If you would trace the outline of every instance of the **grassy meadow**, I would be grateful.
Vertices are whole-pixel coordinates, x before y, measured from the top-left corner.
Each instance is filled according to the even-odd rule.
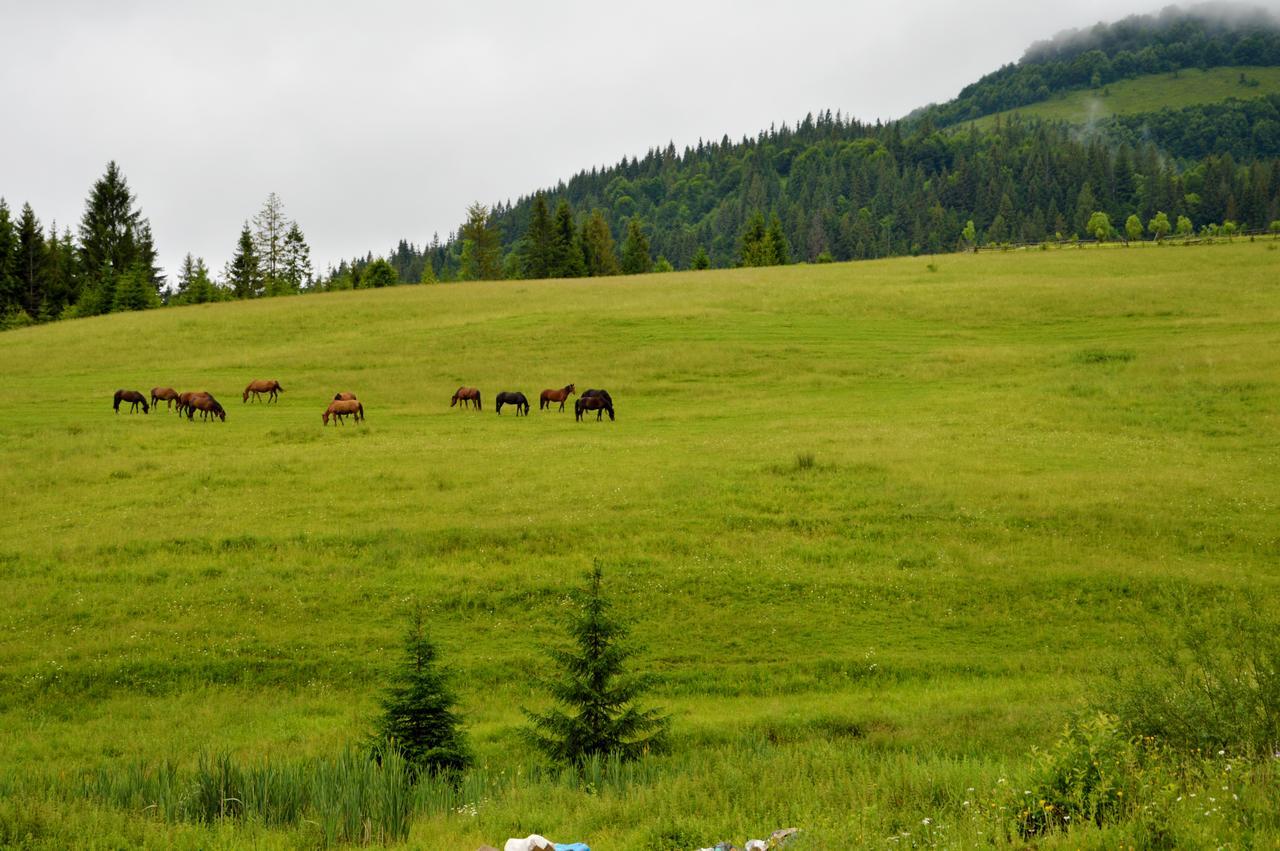
[[[1280,587],[1280,256],[1271,240],[1233,244],[985,253],[859,263],[671,274],[602,280],[441,285],[180,308],[59,323],[0,334],[0,461],[5,471],[0,558],[0,844],[24,847],[313,847],[326,841],[318,820],[172,819],[148,796],[106,792],[107,780],[169,764],[183,774],[221,753],[249,765],[331,759],[365,735],[412,600],[420,601],[455,682],[479,763],[467,789],[416,809],[406,847],[470,849],[534,831],[597,849],[695,849],[795,825],[807,831],[795,848],[1144,845],[1154,827],[1140,819],[1025,838],[1008,826],[1035,757],[1171,617],[1170,594],[1210,607],[1225,595],[1271,599]],[[674,752],[594,783],[546,770],[520,740],[521,706],[542,707],[543,648],[560,639],[567,593],[596,561],[661,684],[650,699],[673,713]],[[1220,796],[1161,800],[1159,835],[1175,845],[1277,847],[1280,780],[1270,765],[1238,765]],[[211,391],[229,411],[225,424],[111,412],[112,392],[158,385]],[[573,414],[537,411],[537,393],[572,382],[612,392],[618,421],[574,423]],[[323,428],[319,415],[338,390],[356,391],[368,411],[366,424]],[[278,405],[242,404],[239,391],[253,378],[278,378],[286,390]],[[535,405],[529,418],[493,414],[494,392],[521,389]],[[482,388],[482,414],[448,407],[459,384]],[[1178,776],[1195,794],[1229,775]]]
[[[1152,112],[1218,102],[1232,98],[1244,100],[1280,92],[1280,68],[1247,66],[1204,69],[1182,69],[1175,73],[1151,74],[1108,84],[1103,90],[1081,89],[1058,93],[1047,100],[983,117],[970,122],[980,127],[990,127],[999,118],[1003,120],[1016,113],[1023,116],[1079,124],[1086,124],[1116,115]],[[1247,86],[1240,83],[1240,74],[1258,82],[1258,86]]]

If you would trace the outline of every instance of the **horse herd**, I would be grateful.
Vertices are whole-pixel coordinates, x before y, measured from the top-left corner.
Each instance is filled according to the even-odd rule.
[[[611,421],[616,420],[611,395],[604,389],[589,389],[584,391],[574,403],[575,419],[581,422],[584,412],[596,410],[598,422],[604,413],[608,412]],[[517,416],[529,414],[530,406],[527,397],[520,391],[499,392],[495,398],[496,413],[500,416],[503,405],[515,406]],[[552,404],[559,403],[558,411],[563,412],[565,403],[569,397],[575,394],[576,385],[570,384],[560,389],[549,389],[542,391],[540,398],[540,410],[549,409]],[[460,386],[452,398],[450,407],[460,406],[460,410],[472,405],[476,411],[482,410],[481,394],[478,388]]]
[[[226,422],[226,410],[208,391],[179,392],[169,387],[156,387],[151,390],[150,401],[140,391],[120,389],[114,393],[113,408],[118,415],[122,403],[129,403],[132,414],[141,406],[145,415],[161,401],[166,401],[166,409],[175,408],[179,416],[185,413],[190,421],[198,411],[204,420],[216,419]],[[345,424],[345,418],[351,416],[358,423],[365,419],[363,406],[354,393],[338,392],[322,415],[322,423],[327,426],[332,418],[336,424]],[[574,403],[576,421],[581,421],[584,412],[596,411],[598,422],[606,411],[612,421],[616,418],[611,397],[605,389],[587,389]],[[242,402],[248,402],[251,395],[256,402],[266,396],[267,403],[277,401],[284,389],[277,380],[254,380],[243,391]],[[514,406],[518,415],[529,415],[530,405],[523,392],[499,392],[494,400],[499,416],[504,405]],[[540,409],[549,409],[552,404],[559,403],[559,411],[564,411],[565,401],[577,391],[573,383],[562,388],[543,390],[540,400]],[[460,406],[460,410],[472,405],[476,411],[482,410],[481,394],[477,388],[459,387],[452,399],[450,407]]]

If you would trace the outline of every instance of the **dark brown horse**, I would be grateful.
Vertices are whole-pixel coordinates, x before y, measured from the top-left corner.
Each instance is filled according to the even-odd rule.
[[[177,414],[180,416],[185,413],[190,404],[192,398],[196,396],[203,395],[203,393],[198,391],[186,391],[179,394],[176,401]]]
[[[598,422],[602,419],[602,414],[607,411],[612,422],[615,418],[612,400],[607,391],[599,391],[591,391],[592,395],[585,393],[575,402],[575,417],[577,421],[581,421],[584,412],[596,410]]]
[[[268,394],[268,403],[274,401],[278,401],[278,393],[284,392],[283,388],[277,380],[253,380],[246,388],[244,392],[242,401],[247,402],[251,393],[253,394],[255,401],[259,401],[262,394]]]
[[[357,396],[353,393],[347,392],[339,392],[333,397],[335,401],[352,401],[357,400]]]
[[[121,402],[127,402],[131,404],[130,413],[136,412],[138,404],[142,406],[144,414],[149,413],[149,406],[145,396],[139,392],[134,390],[126,390],[120,389],[115,392],[113,402],[113,410],[118,414]]]
[[[503,405],[506,404],[515,406],[517,416],[522,414],[527,416],[531,406],[523,393],[517,391],[515,392],[501,392],[495,397],[497,412],[500,416]]]
[[[192,394],[187,407],[188,420],[193,420],[195,411],[199,410],[203,420],[216,417],[225,422],[226,418],[225,410],[216,399],[206,392]]]
[[[153,407],[157,407],[159,399],[166,401],[166,409],[169,409],[172,404],[177,401],[179,395],[177,391],[172,388],[166,387],[156,387],[151,390],[151,403]]]
[[[559,390],[549,389],[542,391],[540,398],[540,410],[549,408],[552,403],[559,403],[559,411],[564,411],[564,406],[567,399],[575,393],[576,388],[574,384],[570,384]]]
[[[352,399],[348,400],[336,400],[330,403],[327,409],[322,415],[322,421],[326,426],[332,416],[338,424],[344,424],[345,416],[353,416],[357,423],[364,420],[364,410],[362,404],[357,400]]]
[[[462,386],[458,388],[452,399],[450,407],[457,405],[461,402],[461,408],[467,407],[467,402],[472,402],[477,410],[482,410],[481,395],[478,388]]]

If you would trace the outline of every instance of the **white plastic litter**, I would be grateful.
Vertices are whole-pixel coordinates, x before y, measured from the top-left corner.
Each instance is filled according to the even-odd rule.
[[[525,838],[509,838],[504,846],[504,851],[554,851],[554,843],[538,834],[533,834]]]

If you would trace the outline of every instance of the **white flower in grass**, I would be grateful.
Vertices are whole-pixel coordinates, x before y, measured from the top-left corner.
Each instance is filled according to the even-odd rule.
[[[926,818],[922,819],[922,824],[927,826],[931,824],[932,820],[932,819],[928,817],[924,817]]]

